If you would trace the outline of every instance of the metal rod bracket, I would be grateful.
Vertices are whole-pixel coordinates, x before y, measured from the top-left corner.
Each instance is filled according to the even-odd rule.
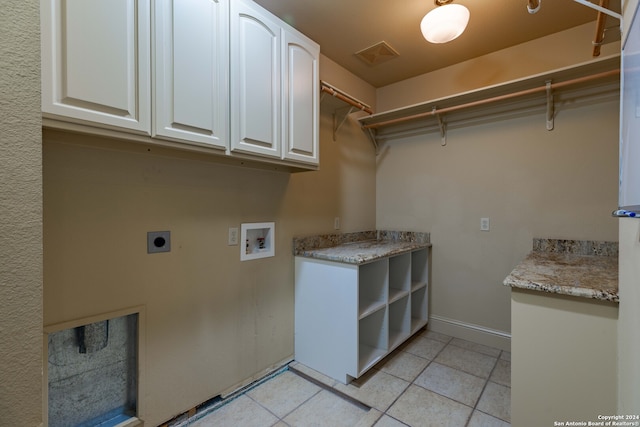
[[[622,15],[611,10],[598,5],[594,4],[587,0],[574,0],[574,1],[583,5],[589,7],[598,11],[606,14],[619,20],[622,26],[623,15],[622,17]]]
[[[345,107],[347,108],[338,109],[334,111],[333,116],[333,141],[338,140],[336,135],[341,126],[344,124],[347,118],[355,109],[355,107]]]
[[[369,138],[374,147],[375,151],[375,154],[378,155],[379,151],[379,147],[376,136],[376,130],[371,128],[366,128],[362,127],[366,132],[366,134]]]
[[[547,99],[546,120],[546,127],[548,131],[554,130],[554,114],[555,116],[554,107],[554,103],[552,89],[552,83],[549,79],[546,82],[546,95]]]
[[[432,114],[436,116],[438,123],[440,131],[441,139],[441,144],[442,146],[446,146],[446,124],[443,120],[440,114],[437,114],[437,108],[435,105],[432,110]]]

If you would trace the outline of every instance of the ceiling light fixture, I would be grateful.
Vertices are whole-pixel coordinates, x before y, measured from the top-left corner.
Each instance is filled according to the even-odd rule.
[[[432,43],[446,43],[455,39],[463,33],[469,21],[469,11],[465,6],[456,4],[451,4],[453,0],[434,0],[436,8],[427,13],[422,20],[420,25],[421,31],[425,39]]]

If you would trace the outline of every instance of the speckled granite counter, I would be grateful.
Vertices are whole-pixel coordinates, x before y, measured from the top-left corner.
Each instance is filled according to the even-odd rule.
[[[534,239],[533,250],[507,277],[504,281],[504,285],[517,288],[567,295],[614,302],[619,302],[618,289],[618,247],[616,242],[600,242],[550,239]]]
[[[396,255],[431,246],[429,233],[417,232],[405,232],[378,230],[353,233],[321,235],[294,239],[294,255],[352,264],[364,264],[380,258]]]

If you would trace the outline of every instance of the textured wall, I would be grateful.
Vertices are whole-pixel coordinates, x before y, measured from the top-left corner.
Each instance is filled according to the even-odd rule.
[[[29,0],[22,2],[3,2],[0,19],[0,256],[0,425],[35,426],[41,423],[42,379],[42,216],[40,81],[39,1]]]
[[[594,26],[592,22],[580,26],[462,62],[451,66],[377,89],[379,111],[383,111],[461,93],[518,79],[592,60],[592,45]],[[620,53],[620,41],[615,41],[602,45],[601,58]]]
[[[44,310],[46,326],[136,306],[146,306],[146,315],[140,322],[145,335],[142,343],[140,412],[147,425],[157,425],[293,357],[293,237],[333,231],[334,216],[342,217],[343,232],[375,228],[375,159],[372,145],[352,119],[341,128],[337,141],[332,141],[332,115],[323,109],[320,130],[320,171],[291,174],[227,166],[210,162],[206,156],[182,156],[176,152],[88,136],[44,130],[45,277]],[[227,246],[228,228],[242,223],[275,221],[275,257],[240,262],[240,246]],[[171,253],[146,254],[147,231],[171,230]],[[340,87],[356,79],[339,67],[321,66],[321,77]],[[374,88],[364,88],[373,99]],[[368,93],[356,93],[363,100]]]
[[[431,314],[438,317],[510,333],[510,290],[501,282],[532,248],[533,237],[617,241],[617,221],[611,218],[611,207],[617,205],[617,140],[618,102],[612,101],[603,104],[565,111],[557,118],[553,132],[546,131],[544,113],[532,116],[448,131],[446,147],[441,147],[439,133],[395,141],[385,148],[377,172],[377,228],[424,229],[430,231],[433,245],[432,262]],[[490,232],[479,231],[482,217],[490,217]]]
[[[524,117],[494,120],[488,123],[447,130],[447,146],[441,146],[440,135],[435,133],[395,140],[382,147],[378,160],[376,194],[378,229],[423,229],[431,232],[433,251],[431,314],[439,321],[451,325],[462,321],[472,331],[477,326],[508,334],[510,330],[510,290],[501,283],[518,262],[531,250],[533,237],[618,241],[617,221],[612,220],[610,212],[617,205],[619,100],[613,91],[606,102],[569,109],[569,105],[557,105],[554,131],[546,131],[544,111]],[[555,45],[540,43],[518,46],[468,62],[464,68],[480,75],[490,75],[492,70],[507,74],[526,68],[527,62],[516,60],[526,54],[546,57],[548,70],[568,66],[554,46],[561,50],[572,44],[576,50],[584,40],[569,30],[565,43],[556,42],[563,34],[554,35]],[[449,80],[429,79],[427,75],[413,79],[414,85],[409,87],[403,82],[379,91],[378,105],[398,106],[403,97],[407,103],[416,101],[416,93],[447,90],[451,95],[464,90],[455,83],[466,81],[458,66],[453,66]],[[479,230],[482,217],[490,217],[491,229],[488,233]],[[508,52],[515,60],[511,62],[504,60],[495,70],[496,58],[509,58]],[[587,50],[580,59],[588,60],[591,53]]]

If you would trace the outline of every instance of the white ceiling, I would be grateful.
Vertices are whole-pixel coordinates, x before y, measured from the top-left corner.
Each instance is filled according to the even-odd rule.
[[[254,1],[319,43],[323,54],[374,86],[378,87],[441,68],[566,29],[592,22],[595,37],[597,11],[572,0],[542,0],[540,11],[530,15],[527,10],[527,0],[455,0],[456,3],[465,5],[470,11],[470,19],[467,29],[458,39],[446,44],[436,45],[428,43],[423,39],[419,27],[422,17],[435,6],[433,0],[256,0]],[[400,54],[397,58],[372,66],[355,56],[356,52],[369,47],[384,40]],[[619,21],[608,16],[606,26],[611,28],[603,42],[608,43],[619,39]],[[591,52],[593,39],[587,39],[579,48]],[[620,0],[612,0],[608,8],[620,12]]]

